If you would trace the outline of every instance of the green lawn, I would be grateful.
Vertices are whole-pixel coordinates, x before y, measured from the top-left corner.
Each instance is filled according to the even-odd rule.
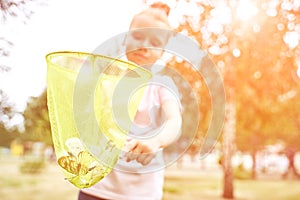
[[[198,170],[194,168],[189,168],[179,171],[174,168],[174,169],[167,171],[167,173],[164,191],[165,191],[165,200],[173,200],[186,199],[190,200],[194,199],[217,200],[221,200],[223,188],[222,175],[220,171],[205,171]],[[235,199],[240,200],[264,200],[268,199],[273,200],[300,200],[300,181],[294,180],[270,180],[234,180],[234,189]]]
[[[39,173],[31,175],[21,173],[19,167],[22,163],[22,159],[18,158],[5,157],[0,156],[0,168],[1,172],[0,179],[0,196],[1,200],[51,200],[55,199],[72,200],[77,200],[78,190],[65,180],[60,169],[55,163],[47,164],[45,169]],[[205,170],[201,169],[196,166],[190,167],[185,165],[182,169],[178,169],[175,165],[166,169],[166,178],[164,190],[164,200],[177,200],[181,199],[190,200],[200,199],[211,200],[221,200],[222,188],[222,173],[217,169],[212,169],[208,168]],[[279,200],[300,200],[300,181],[284,180],[259,180],[255,181],[249,180],[235,180],[235,196],[237,200],[262,200],[266,199]]]

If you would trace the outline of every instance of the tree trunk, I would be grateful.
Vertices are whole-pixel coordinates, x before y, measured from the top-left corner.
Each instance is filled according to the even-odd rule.
[[[288,158],[289,162],[287,171],[286,172],[283,176],[285,178],[289,178],[289,177],[293,179],[296,178],[300,178],[300,176],[297,171],[296,169],[294,160],[295,156],[295,151],[293,149],[289,148],[288,148],[285,153],[287,158]]]
[[[257,169],[256,165],[257,167],[256,153],[257,153],[254,149],[251,154],[252,159],[253,163],[252,168],[252,179],[256,179],[256,167]]]
[[[222,160],[224,175],[223,196],[225,198],[230,199],[234,198],[234,191],[233,182],[234,178],[233,176],[232,161],[232,157],[234,149],[235,123],[235,108],[234,104],[229,102],[227,105],[226,112],[226,120],[224,125],[223,142],[222,149],[223,147],[223,160]]]

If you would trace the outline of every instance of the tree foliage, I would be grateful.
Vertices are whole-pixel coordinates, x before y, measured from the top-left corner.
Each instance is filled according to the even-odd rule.
[[[1,139],[0,146],[4,146],[8,147],[10,145],[11,141],[15,139],[19,135],[18,130],[18,128],[11,123],[16,114],[20,114],[15,108],[14,104],[10,101],[8,96],[4,91],[0,89],[0,135]]]
[[[298,7],[289,11],[283,8],[285,1],[276,7],[277,16],[268,16],[268,10],[262,8],[264,4],[261,4],[259,15],[260,16],[259,25],[259,31],[251,34],[246,38],[247,42],[240,42],[239,47],[242,53],[236,64],[236,71],[237,77],[236,81],[237,99],[236,98],[238,112],[237,117],[237,127],[238,131],[237,138],[237,142],[239,149],[248,151],[254,148],[257,150],[264,147],[264,145],[277,142],[278,136],[290,146],[290,142],[288,139],[290,134],[298,132],[300,138],[299,128],[296,127],[294,121],[298,121],[297,118],[293,118],[289,113],[291,111],[298,113],[299,110],[292,109],[295,105],[292,101],[299,101],[299,95],[298,95],[300,80],[296,73],[297,69],[296,60],[299,47],[291,48],[283,41],[288,31],[287,27],[292,23],[299,24],[300,18],[293,13]]]
[[[256,152],[269,144],[277,143],[279,139],[285,142],[286,146],[291,147],[298,150],[300,145],[299,108],[299,92],[300,78],[296,74],[300,58],[300,47],[299,43],[300,29],[300,5],[296,1],[288,0],[279,1],[275,0],[264,0],[242,1],[235,0],[221,1],[177,1],[174,10],[186,8],[187,12],[184,13],[177,30],[195,39],[203,49],[207,50],[216,65],[223,74],[225,87],[227,95],[234,105],[236,110],[235,123],[235,145],[240,151]],[[202,104],[210,105],[209,99],[204,98]],[[197,76],[192,78],[192,82],[196,82]]]
[[[11,19],[16,19],[24,23],[29,19],[34,12],[32,5],[35,4],[39,4],[45,2],[42,0],[0,0],[0,20],[1,24],[0,33],[0,73],[5,73],[10,71],[11,67],[5,64],[2,59],[9,56],[11,51],[14,44],[9,35],[4,35],[4,29],[12,22]],[[11,127],[10,122],[16,114],[21,114],[15,110],[15,105],[11,103],[6,93],[0,87],[0,125],[1,143],[0,145],[9,146],[10,142],[19,135],[19,131],[15,125]]]
[[[299,109],[295,109],[299,101],[299,78],[296,74],[298,66],[300,52],[299,39],[293,41],[293,37],[299,38],[300,32],[300,5],[288,0],[281,1],[265,0],[251,2],[257,10],[250,19],[246,20],[239,16],[240,1],[209,1],[186,1],[186,4],[196,5],[200,14],[196,16],[186,12],[177,30],[187,34],[198,42],[202,48],[207,50],[219,69],[224,75],[224,82],[227,91],[235,90],[234,100],[236,108],[236,127],[237,131],[236,138],[238,148],[243,151],[250,151],[254,148],[261,149],[267,144],[273,143],[281,139],[289,145],[298,140],[291,141],[291,137],[295,139],[300,136],[299,125]],[[201,98],[203,105],[210,105],[209,98]],[[191,82],[196,82],[200,79],[196,76],[191,76]]]
[[[28,102],[26,108],[24,112],[25,124],[25,132],[26,133],[22,134],[23,140],[38,141],[40,141],[50,145],[52,145],[52,140],[51,131],[48,113],[47,100],[47,94],[46,90],[38,97],[31,97]]]

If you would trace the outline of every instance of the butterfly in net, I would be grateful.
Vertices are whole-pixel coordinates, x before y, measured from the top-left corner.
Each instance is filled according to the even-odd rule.
[[[69,156],[64,156],[59,158],[58,160],[58,164],[64,169],[70,173],[75,175],[80,176],[86,175],[89,171],[93,170],[96,166],[92,164],[96,161],[95,160],[89,152],[85,151],[80,151],[82,152],[79,152],[77,156],[76,156],[71,153],[69,153]]]

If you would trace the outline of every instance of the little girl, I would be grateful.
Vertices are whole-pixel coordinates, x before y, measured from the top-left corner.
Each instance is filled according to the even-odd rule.
[[[181,127],[181,107],[176,94],[176,87],[173,81],[167,77],[154,76],[153,80],[147,85],[136,115],[134,119],[134,125],[129,134],[130,139],[126,142],[125,149],[126,153],[118,161],[112,172],[95,185],[89,188],[83,189],[79,192],[79,200],[99,200],[103,199],[112,200],[161,200],[163,195],[164,171],[164,164],[162,152],[163,149],[174,142],[178,138]],[[150,69],[155,62],[163,55],[163,49],[167,43],[170,36],[170,27],[168,20],[169,7],[161,3],[155,3],[148,8],[134,16],[130,26],[129,32],[125,40],[126,52],[126,56],[128,60],[135,63],[140,66]]]

